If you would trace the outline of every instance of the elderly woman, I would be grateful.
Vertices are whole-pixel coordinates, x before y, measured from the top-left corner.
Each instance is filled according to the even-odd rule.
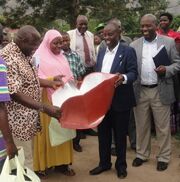
[[[72,141],[66,142],[56,147],[51,147],[49,137],[49,133],[48,129],[51,118],[45,114],[41,113],[41,120],[42,130],[34,139],[34,170],[38,172],[38,173],[42,175],[46,175],[47,169],[53,167],[60,172],[68,176],[72,176],[76,173],[68,167],[72,162]],[[35,57],[37,57],[39,61],[38,74],[39,78],[44,79],[54,80],[58,79],[58,75],[63,75],[62,79],[65,84],[68,81],[73,79],[73,76],[69,66],[69,63],[61,52],[62,40],[61,34],[55,30],[49,30],[45,35],[43,40],[39,47],[35,53]],[[44,88],[42,92],[42,101],[46,103],[52,103],[51,98],[54,91],[52,88]]]

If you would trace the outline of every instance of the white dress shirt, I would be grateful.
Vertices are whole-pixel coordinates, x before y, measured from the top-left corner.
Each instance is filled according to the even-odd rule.
[[[154,70],[156,68],[154,62],[152,58],[157,52],[157,37],[151,42],[149,42],[144,39],[143,43],[142,60],[141,77],[141,84],[144,85],[150,85],[157,84],[158,79],[157,74]]]
[[[89,39],[91,39],[87,34],[85,31],[84,35],[88,45],[89,51],[91,61],[88,66],[87,64],[86,66],[85,60],[84,47],[83,42],[83,38],[81,34],[78,30],[77,28],[76,30],[76,45],[75,50],[81,57],[85,66],[88,67],[93,66],[94,64],[94,54],[93,56],[94,50],[92,49],[94,49],[92,45],[92,40]]]
[[[110,51],[107,46],[105,54],[102,64],[101,72],[106,73],[110,73],[114,59],[117,52],[118,46],[119,48],[119,42],[114,49]],[[124,79],[123,84],[126,84],[127,82],[127,76],[124,74],[123,73]]]

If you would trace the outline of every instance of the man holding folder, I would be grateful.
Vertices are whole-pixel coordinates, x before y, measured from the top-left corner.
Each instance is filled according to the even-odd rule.
[[[141,19],[141,29],[143,36],[137,40],[130,45],[135,49],[137,56],[138,65],[138,69],[139,75],[137,80],[134,85],[135,94],[137,103],[137,105],[134,109],[135,116],[137,137],[136,150],[137,153],[132,165],[136,167],[141,165],[149,159],[150,153],[151,123],[151,116],[150,112],[152,111],[154,119],[155,126],[157,137],[159,144],[159,152],[157,156],[157,170],[162,171],[167,169],[170,160],[171,148],[170,118],[170,106],[175,100],[173,84],[173,77],[180,69],[180,60],[179,55],[176,49],[174,40],[168,37],[156,34],[157,25],[157,21],[155,16],[151,14],[145,14]],[[162,46],[162,49],[159,48]]]

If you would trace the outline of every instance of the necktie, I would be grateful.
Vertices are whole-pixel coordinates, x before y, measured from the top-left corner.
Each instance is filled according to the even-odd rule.
[[[83,40],[84,51],[85,59],[85,63],[88,64],[89,64],[91,60],[90,57],[89,49],[85,36],[85,34],[82,34]]]

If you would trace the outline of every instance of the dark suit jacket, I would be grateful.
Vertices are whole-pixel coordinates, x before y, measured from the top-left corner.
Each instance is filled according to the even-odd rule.
[[[137,70],[137,61],[136,54],[133,48],[121,44],[120,43],[114,59],[111,69],[110,73],[118,73],[125,74],[127,77],[127,84],[123,84],[117,87],[113,98],[111,108],[116,111],[123,111],[131,109],[135,104],[135,100],[133,88],[133,83],[137,78],[138,71]],[[106,48],[104,48],[99,51],[97,58],[96,71],[100,72],[102,67],[102,64],[106,50]]]

